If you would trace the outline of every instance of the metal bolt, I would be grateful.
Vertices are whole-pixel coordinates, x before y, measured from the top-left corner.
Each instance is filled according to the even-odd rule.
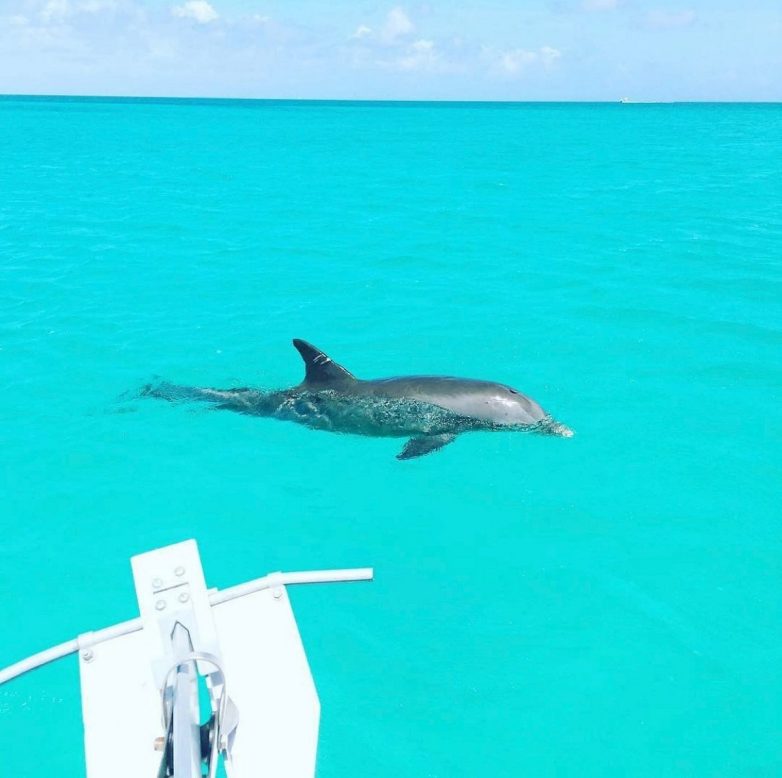
[[[86,662],[91,662],[94,658],[94,654],[92,650],[88,649],[87,649],[82,652],[82,659]]]
[[[152,585],[154,589],[159,589],[163,586],[163,582],[161,578],[157,577],[152,580]]]
[[[175,568],[175,575],[179,577],[183,576],[185,572],[185,568],[183,566],[179,566]]]
[[[158,611],[162,611],[166,608],[166,604],[165,600],[161,599],[156,601],[155,606],[155,607]]]
[[[276,587],[272,590],[273,596],[276,599],[280,599],[282,596],[282,588],[280,587]]]
[[[183,592],[179,594],[178,598],[179,602],[184,603],[186,603],[189,599],[189,595],[187,592]]]

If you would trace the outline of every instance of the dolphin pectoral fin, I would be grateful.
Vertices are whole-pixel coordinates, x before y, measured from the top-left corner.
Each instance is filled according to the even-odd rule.
[[[355,377],[343,367],[335,362],[323,352],[307,342],[300,339],[293,339],[293,344],[300,354],[305,364],[305,375],[304,384],[321,386],[336,382],[355,381]]]
[[[456,434],[441,434],[437,435],[424,436],[411,438],[405,445],[402,451],[397,455],[397,459],[404,460],[420,457],[438,450],[455,440]]]

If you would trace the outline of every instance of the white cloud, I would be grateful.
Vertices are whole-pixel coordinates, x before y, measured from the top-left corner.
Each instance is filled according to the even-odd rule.
[[[446,42],[441,44],[434,40],[421,38],[405,44],[401,44],[393,47],[383,46],[375,50],[364,48],[361,56],[354,58],[354,66],[375,67],[390,71],[435,74],[463,74],[468,72],[473,63]]]
[[[499,49],[489,46],[483,48],[483,60],[489,71],[504,76],[517,77],[534,68],[542,68],[547,69],[553,66],[562,56],[562,52],[552,46],[542,46],[538,49]]]
[[[648,12],[645,17],[645,22],[646,26],[656,29],[667,29],[688,26],[696,20],[696,13],[692,10],[654,10]]]
[[[543,46],[536,50],[517,48],[498,52],[492,49],[488,49],[484,52],[494,64],[493,69],[506,76],[518,76],[533,66],[540,66],[547,68],[551,66],[561,58],[562,54],[558,49],[548,46]]]
[[[352,34],[351,38],[359,40],[368,37],[372,35],[372,29],[364,24],[358,26],[354,33]]]
[[[515,74],[519,73],[526,67],[536,61],[537,57],[536,53],[532,51],[521,49],[516,49],[503,52],[500,56],[500,66],[507,74]]]
[[[562,57],[561,51],[555,48],[547,46],[540,47],[539,53],[541,61],[546,67],[552,65]]]
[[[397,43],[401,39],[411,34],[415,29],[414,25],[405,11],[400,7],[394,7],[388,14],[380,34],[381,39],[386,43],[391,44]]]
[[[398,60],[396,64],[400,69],[409,71],[416,70],[432,70],[438,67],[439,54],[436,49],[434,42],[430,40],[421,39],[416,41],[410,45],[406,54]]]
[[[619,0],[583,0],[582,5],[583,8],[588,11],[607,11],[615,9],[619,5]]]
[[[219,16],[215,9],[205,0],[189,0],[180,6],[176,6],[172,8],[172,14],[177,17],[182,18],[188,18],[193,20],[200,24],[206,24],[216,20]]]
[[[416,26],[401,6],[396,6],[389,11],[382,22],[371,27],[361,23],[348,38],[349,44],[344,50],[352,66],[361,69],[374,69],[431,74],[492,74],[496,76],[516,77],[533,67],[539,71],[553,67],[562,57],[561,51],[549,45],[534,49],[516,48],[505,49],[489,45],[481,46],[478,42],[458,36],[432,37],[415,34]]]
[[[425,70],[434,71],[445,67],[445,63],[433,40],[423,38],[412,40],[415,26],[406,12],[402,7],[396,6],[389,11],[381,25],[374,29],[364,24],[360,24],[349,38],[352,43],[352,59],[355,66],[369,65],[385,69],[410,71],[417,70]]]
[[[117,2],[114,0],[85,0],[77,5],[77,10],[82,13],[94,14],[99,13],[105,10],[113,9],[117,9]]]
[[[49,0],[39,14],[42,21],[47,24],[55,21],[59,21],[68,16],[71,12],[71,7],[68,0]]]
[[[82,2],[72,2],[72,0],[47,0],[38,15],[40,20],[45,24],[49,24],[61,22],[68,18],[74,17],[79,14],[97,14],[104,11],[117,8],[117,0],[82,0]]]

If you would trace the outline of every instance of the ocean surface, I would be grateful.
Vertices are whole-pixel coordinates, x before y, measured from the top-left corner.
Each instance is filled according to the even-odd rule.
[[[0,104],[0,667],[59,642],[137,615],[128,557],[174,541],[198,539],[209,585],[221,588],[276,570],[374,565],[375,582],[291,588],[290,592],[322,704],[318,777],[777,776],[782,774],[782,152],[782,105],[416,104],[3,98]],[[361,378],[430,372],[503,381],[528,394],[577,432],[572,440],[510,433],[468,433],[435,455],[402,463],[395,458],[405,441],[328,434],[287,423],[134,397],[153,377],[202,386],[288,387],[304,376],[292,337],[308,339]],[[4,774],[34,778],[84,774],[77,662],[73,656],[0,687]]]

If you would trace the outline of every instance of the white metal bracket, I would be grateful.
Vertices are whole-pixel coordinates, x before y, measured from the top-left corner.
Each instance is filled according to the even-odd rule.
[[[169,670],[181,660],[172,638],[176,625],[180,624],[189,635],[192,652],[220,657],[219,647],[203,571],[196,542],[190,540],[132,557],[131,563],[144,633],[146,638],[155,681],[158,687],[162,685]],[[199,666],[199,672],[206,675],[211,669]]]
[[[173,778],[200,778],[205,759],[211,778],[217,771],[217,748],[224,754],[227,778],[255,778],[260,775],[278,778],[312,778],[315,772],[320,705],[287,593],[287,585],[372,580],[372,568],[273,573],[220,591],[207,590],[196,542],[191,540],[131,558],[141,617],[81,635],[0,670],[0,684],[68,654],[79,652],[87,778],[145,778],[169,772],[173,762]],[[205,678],[213,717],[201,726],[196,671]]]

